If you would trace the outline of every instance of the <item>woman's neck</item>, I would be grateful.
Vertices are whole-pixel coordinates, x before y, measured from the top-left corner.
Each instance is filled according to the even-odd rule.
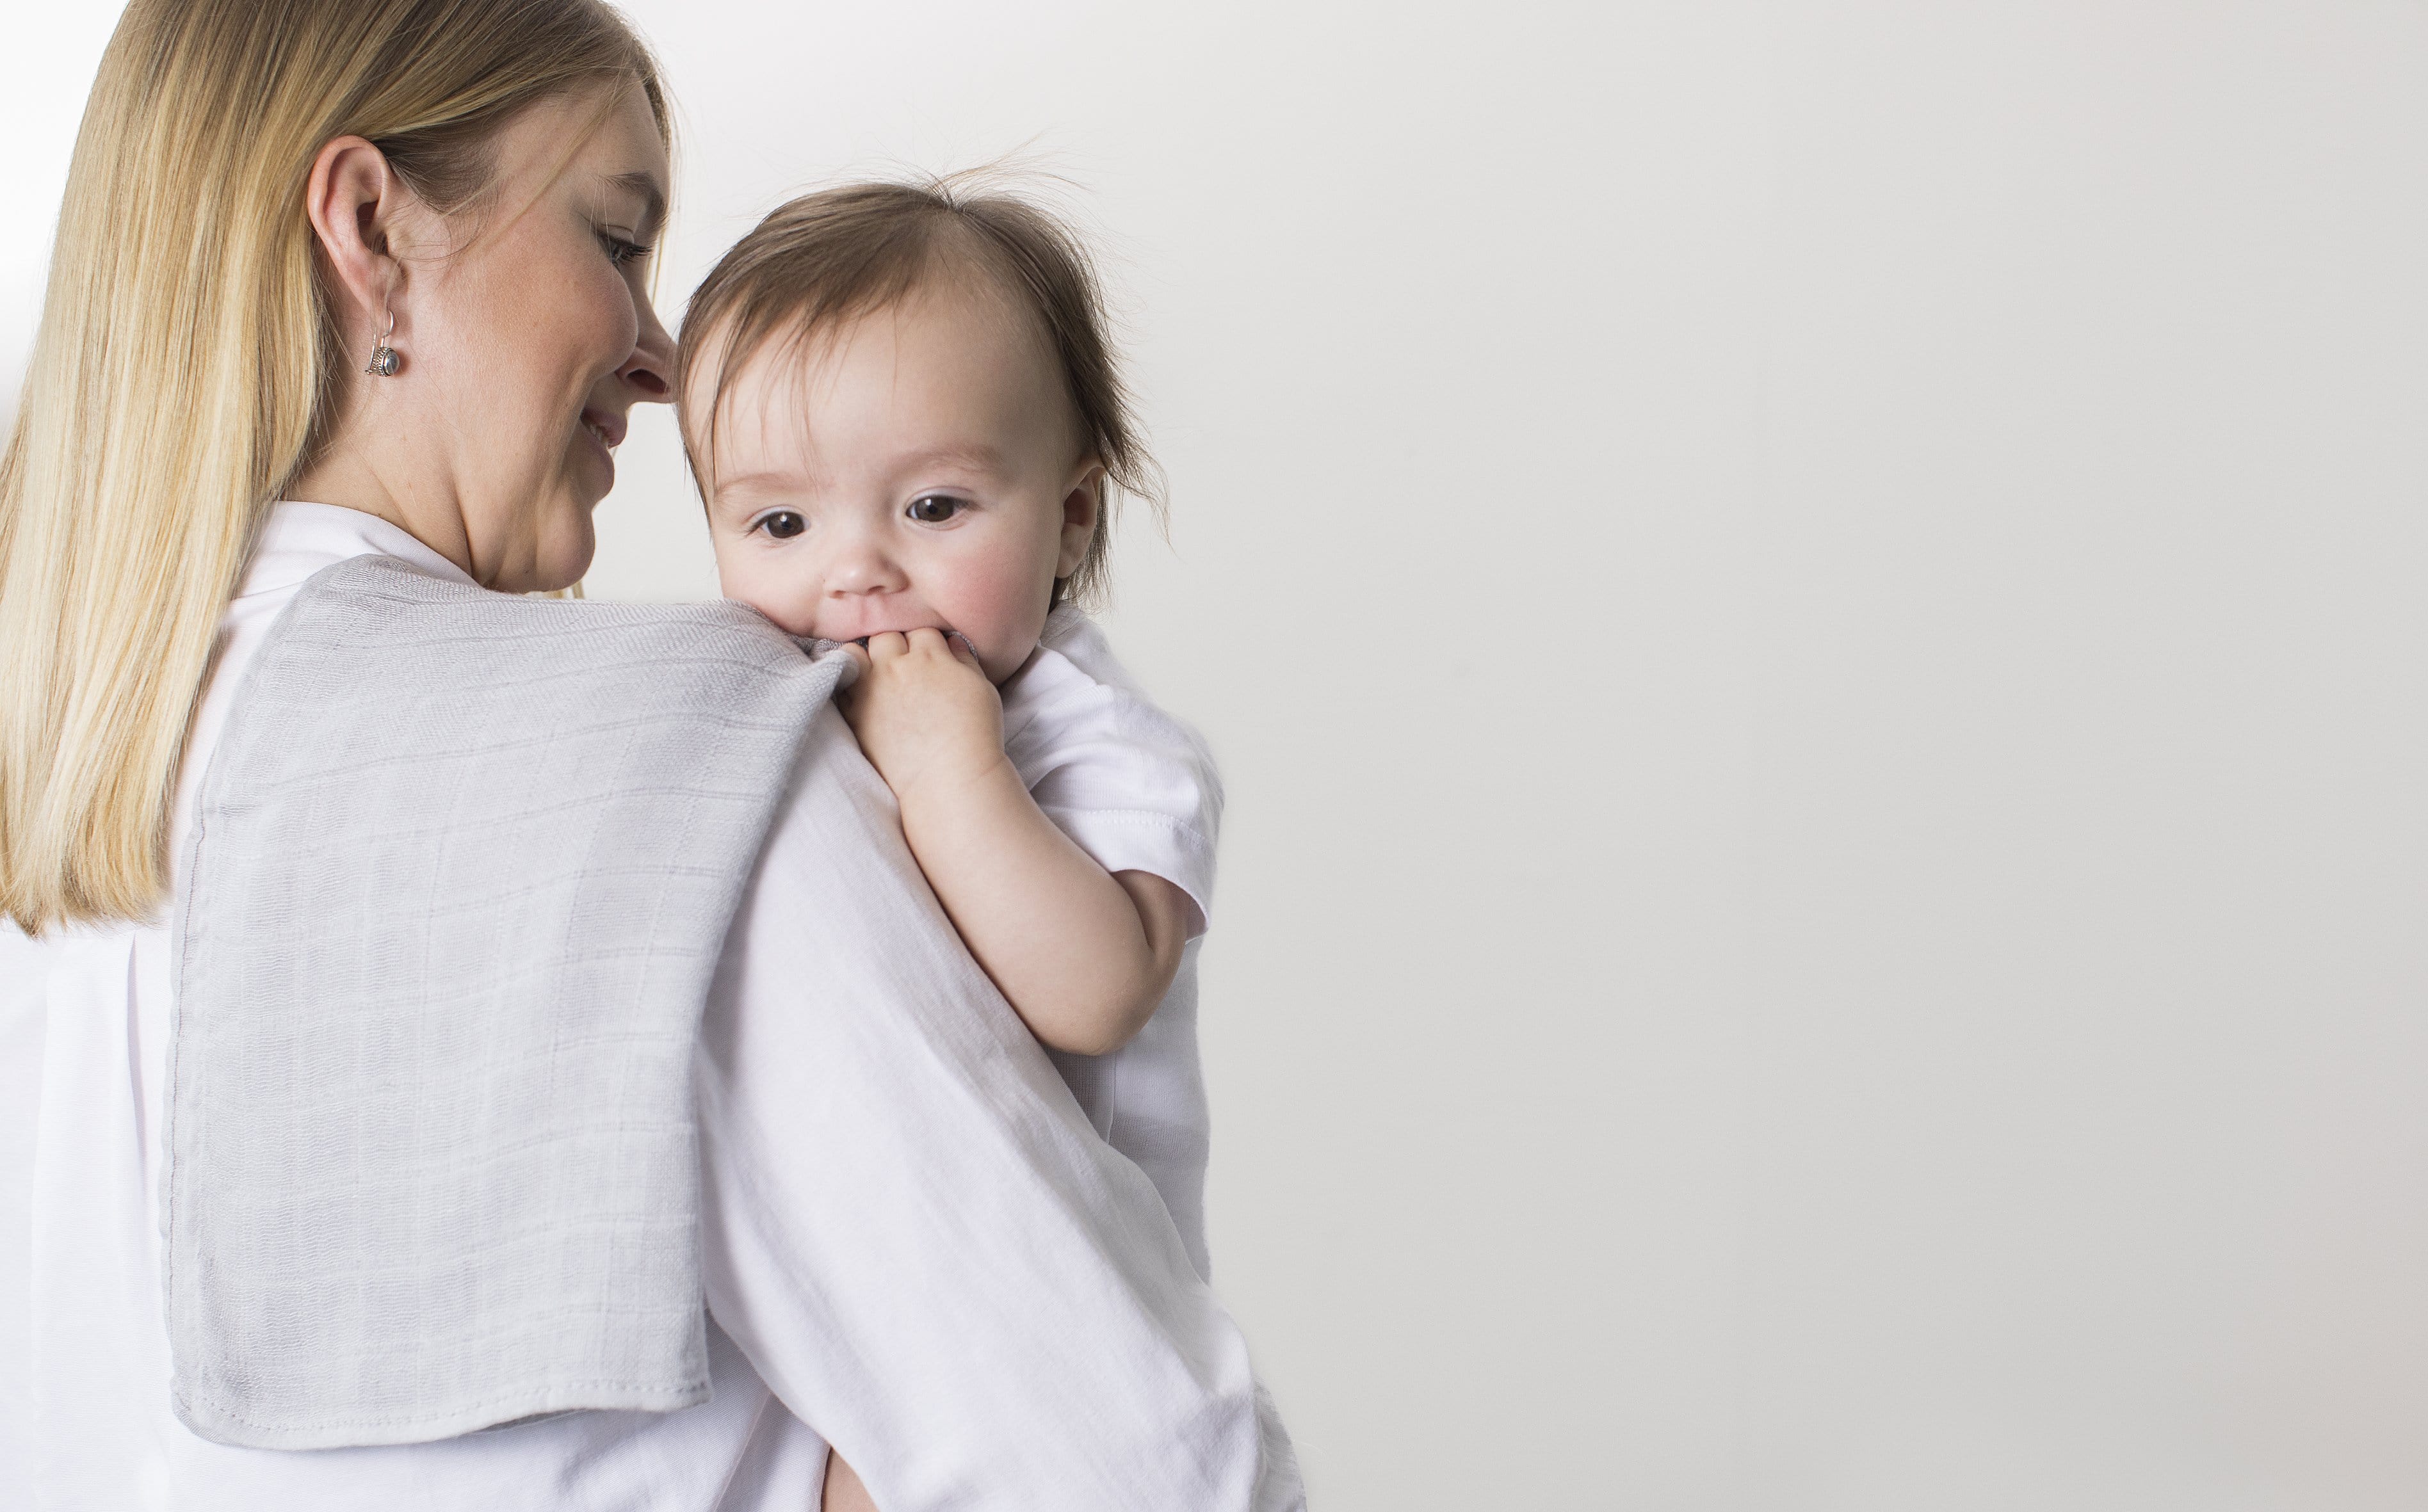
[[[381,467],[377,460],[353,447],[335,445],[287,486],[285,498],[330,504],[377,516],[400,528],[476,578],[470,544],[460,504],[451,489],[412,485],[416,480],[395,477],[398,469]]]

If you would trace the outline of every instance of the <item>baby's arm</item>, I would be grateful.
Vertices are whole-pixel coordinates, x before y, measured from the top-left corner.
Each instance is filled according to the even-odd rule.
[[[934,629],[871,637],[864,670],[841,705],[867,756],[895,792],[909,846],[970,951],[1040,1041],[1056,1049],[1096,1055],[1120,1048],[1146,1022],[1175,975],[1194,906],[1179,886],[1147,872],[1104,870],[1040,810],[1004,750],[1000,696],[969,651]]]

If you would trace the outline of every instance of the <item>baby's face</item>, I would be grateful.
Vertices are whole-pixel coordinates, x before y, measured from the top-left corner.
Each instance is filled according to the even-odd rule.
[[[771,342],[728,386],[714,451],[710,521],[723,591],[794,634],[843,641],[928,626],[960,633],[997,683],[1018,670],[1034,649],[1049,609],[1053,583],[1078,566],[1095,524],[1101,470],[1081,453],[1059,374],[1038,336],[988,294],[944,285],[859,319],[797,354]],[[686,416],[704,416],[712,371],[697,383]]]

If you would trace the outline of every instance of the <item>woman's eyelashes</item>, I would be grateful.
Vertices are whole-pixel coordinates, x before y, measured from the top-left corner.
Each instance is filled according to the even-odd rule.
[[[651,255],[653,248],[600,227],[596,234],[611,263],[620,268],[644,261]]]

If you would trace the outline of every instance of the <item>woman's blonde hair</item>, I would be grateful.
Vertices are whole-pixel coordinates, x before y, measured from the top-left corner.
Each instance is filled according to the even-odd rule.
[[[668,118],[654,62],[627,24],[601,0],[131,0],[104,56],[75,145],[38,335],[0,473],[0,911],[30,934],[62,921],[149,918],[166,890],[168,818],[190,713],[210,664],[216,628],[266,510],[313,456],[350,375],[304,206],[308,175],[321,144],[348,134],[372,140],[406,187],[443,213],[477,201],[491,180],[494,137],[523,107],[605,83],[637,83],[665,133]]]

